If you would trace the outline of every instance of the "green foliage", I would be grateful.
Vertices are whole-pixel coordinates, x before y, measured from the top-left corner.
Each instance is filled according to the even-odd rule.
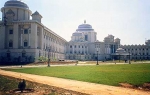
[[[45,62],[48,61],[48,58],[43,56],[41,56],[37,59],[41,62]]]
[[[146,82],[150,82],[150,64],[114,64],[112,65],[107,65],[89,66],[65,66],[55,67],[47,68],[49,67],[33,68],[26,68],[14,69],[10,69],[13,71],[27,73],[41,75],[45,76],[49,76],[63,78],[71,79],[76,80],[89,82],[102,84],[113,85],[118,86],[120,82],[124,82],[129,83],[135,85],[140,85]]]

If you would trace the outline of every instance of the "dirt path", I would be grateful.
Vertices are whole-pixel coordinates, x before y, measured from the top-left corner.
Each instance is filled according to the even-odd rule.
[[[146,91],[137,90],[133,89],[118,87],[104,85],[91,83],[78,81],[66,79],[57,78],[44,76],[35,75],[22,73],[13,72],[9,71],[5,71],[0,69],[0,74],[3,75],[17,78],[21,78],[27,80],[35,82],[49,85],[58,87],[66,89],[75,91],[83,93],[86,93],[92,95],[150,95],[150,92]]]

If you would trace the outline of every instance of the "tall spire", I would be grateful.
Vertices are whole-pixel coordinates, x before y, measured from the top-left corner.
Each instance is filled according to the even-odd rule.
[[[84,20],[84,25],[86,22],[86,20]]]

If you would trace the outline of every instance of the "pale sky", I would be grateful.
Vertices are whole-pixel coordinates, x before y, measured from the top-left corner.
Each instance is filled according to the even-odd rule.
[[[150,38],[150,8],[150,0],[23,0],[29,7],[33,14],[33,12],[37,11],[43,16],[42,21],[43,24],[50,29],[68,41],[71,39],[71,35],[78,27],[81,24],[86,20],[87,23],[91,25],[97,34],[97,38],[99,41],[103,41],[104,37],[105,37],[109,34],[111,34],[115,36],[115,38],[120,38],[121,40],[121,44],[127,44],[125,45],[132,44],[145,44],[145,40]],[[4,7],[4,3],[8,0],[0,0],[0,7]]]

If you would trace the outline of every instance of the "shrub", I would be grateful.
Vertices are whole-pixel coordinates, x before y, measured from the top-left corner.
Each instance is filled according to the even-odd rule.
[[[45,62],[48,61],[48,58],[43,56],[41,56],[37,59],[41,62]]]

